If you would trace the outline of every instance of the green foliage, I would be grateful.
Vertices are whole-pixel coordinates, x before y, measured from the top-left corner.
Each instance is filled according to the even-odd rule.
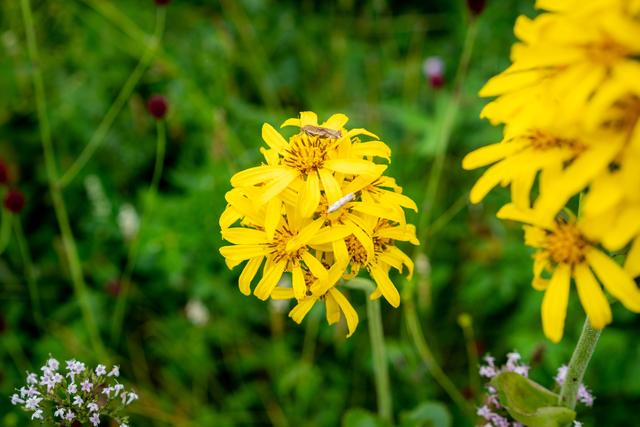
[[[533,381],[514,372],[503,372],[492,379],[491,383],[498,391],[500,402],[514,419],[530,427],[562,427],[572,422],[576,416],[575,411],[558,405],[559,399],[558,395],[550,391]]]
[[[342,0],[335,2],[245,0],[216,2],[183,0],[169,4],[162,48],[140,79],[94,156],[63,193],[89,293],[89,303],[112,363],[120,363],[123,380],[136,388],[142,398],[131,415],[131,426],[217,426],[256,425],[297,426],[378,425],[364,294],[349,291],[362,323],[356,335],[345,341],[345,326],[327,327],[322,310],[314,310],[300,327],[287,317],[287,309],[243,296],[237,289],[238,269],[228,270],[217,250],[222,244],[218,224],[231,174],[257,162],[262,122],[276,125],[303,110],[315,110],[321,118],[338,111],[349,115],[353,127],[364,127],[379,135],[394,151],[390,172],[422,211],[407,218],[413,224],[422,220],[428,177],[439,148],[437,135],[446,105],[455,94],[452,85],[468,23],[462,1],[403,2]],[[547,379],[569,358],[584,316],[573,293],[563,343],[554,346],[543,339],[539,318],[541,294],[530,287],[532,264],[518,227],[495,220],[495,213],[506,198],[505,190],[496,190],[479,206],[469,206],[466,195],[479,172],[463,172],[460,158],[474,147],[501,139],[501,131],[478,118],[484,102],[476,94],[486,80],[507,65],[515,16],[532,11],[530,0],[491,1],[479,22],[478,40],[460,95],[460,108],[444,160],[441,181],[429,214],[432,227],[420,229],[422,244],[410,256],[426,255],[430,268],[417,270],[411,284],[424,331],[435,357],[459,390],[467,390],[471,407],[482,404],[481,390],[473,390],[463,333],[455,322],[460,313],[470,313],[478,342],[471,346],[498,356],[516,347],[526,358],[542,348],[542,358],[532,374]],[[46,179],[23,23],[18,1],[2,1],[0,9],[0,156],[10,167],[14,184],[26,194],[27,206],[19,216],[28,252],[22,251],[14,227],[0,259],[0,425],[27,426],[30,419],[10,405],[8,396],[24,382],[24,373],[41,365],[50,353],[61,359],[76,357],[93,365],[100,361],[92,349],[72,283]],[[99,0],[53,1],[31,0],[58,169],[68,171],[92,136],[143,53],[154,26],[156,7],[153,1]],[[474,426],[433,379],[407,334],[402,310],[382,305],[396,420],[405,426]],[[637,317],[614,306],[614,324],[605,331],[584,382],[597,393],[596,410],[578,414],[585,425],[626,425],[640,394],[640,360]],[[141,219],[138,251],[122,327],[116,340],[111,335],[118,285],[135,239],[124,237],[118,219],[125,206],[133,207]],[[155,121],[146,113],[145,102],[152,93],[163,93],[169,101],[164,171],[153,208],[143,216],[148,199],[156,149]],[[422,60],[431,55],[442,56],[446,65],[445,87],[432,90],[421,73]],[[188,302],[201,301],[209,317],[199,324],[187,310]],[[35,284],[44,322],[38,322],[29,283]]]

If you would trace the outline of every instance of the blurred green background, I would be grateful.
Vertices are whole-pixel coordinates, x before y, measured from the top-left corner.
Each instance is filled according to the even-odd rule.
[[[287,318],[287,308],[243,296],[236,287],[239,270],[229,272],[218,252],[221,242],[218,224],[231,174],[260,162],[260,128],[264,121],[276,125],[306,109],[318,112],[321,120],[338,111],[350,116],[349,127],[364,127],[379,135],[394,150],[389,172],[429,215],[409,213],[409,221],[420,225],[421,247],[410,253],[419,263],[418,273],[410,284],[398,276],[396,282],[416,304],[427,341],[443,369],[474,407],[483,399],[470,377],[465,338],[456,318],[463,313],[471,314],[479,353],[490,352],[502,360],[505,353],[517,348],[526,360],[537,359],[531,376],[550,387],[556,367],[568,361],[585,316],[573,294],[564,341],[556,346],[543,339],[539,311],[542,294],[531,289],[531,259],[518,227],[494,219],[508,192],[498,189],[479,206],[468,205],[467,193],[478,174],[461,171],[460,158],[471,149],[500,139],[500,131],[478,118],[485,101],[475,95],[486,79],[508,66],[513,23],[518,14],[534,15],[532,0],[491,1],[477,22],[478,32],[448,146],[439,142],[446,112],[456,94],[453,82],[470,20],[464,1],[428,1],[342,0],[334,2],[243,0],[182,0],[167,5],[166,29],[161,49],[142,76],[94,156],[64,193],[95,316],[111,357],[120,364],[124,380],[135,387],[142,399],[131,408],[133,426],[219,426],[252,425],[301,426],[372,425],[361,409],[375,413],[376,405],[364,296],[352,291],[350,296],[362,320],[358,332],[347,341],[345,326],[329,327],[319,306],[299,326]],[[26,207],[18,216],[25,233],[45,323],[37,325],[27,283],[27,265],[14,234],[0,260],[0,425],[28,425],[28,417],[10,405],[9,395],[24,382],[24,372],[41,366],[49,354],[96,363],[70,277],[47,184],[23,22],[18,1],[0,3],[0,157],[9,165],[14,184],[26,195]],[[73,0],[62,2],[32,0],[50,121],[59,169],[65,171],[82,151],[139,60],[153,31],[157,7],[152,0]],[[597,397],[594,408],[580,410],[578,417],[586,425],[629,426],[640,401],[640,349],[637,317],[614,306],[614,324],[606,329],[585,381]],[[407,333],[402,306],[397,311],[385,304],[383,310],[396,421],[409,419],[424,402],[441,402],[456,426],[473,425],[434,381]],[[124,237],[121,221],[135,211],[140,218],[153,172],[156,135],[154,119],[146,112],[146,99],[155,92],[165,95],[169,103],[167,153],[158,195],[139,232],[139,253],[123,327],[115,340],[109,329],[132,239]],[[421,68],[428,56],[440,56],[445,64],[445,85],[432,89]],[[435,157],[441,156],[443,168],[433,207],[425,199]],[[446,425],[423,420],[411,425]]]

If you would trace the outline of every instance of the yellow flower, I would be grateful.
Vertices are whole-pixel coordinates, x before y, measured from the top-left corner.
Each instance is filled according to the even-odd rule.
[[[239,288],[244,295],[251,295],[252,283],[262,267],[261,276],[252,293],[260,299],[295,299],[297,303],[289,315],[299,324],[317,301],[324,301],[329,324],[335,323],[344,315],[351,336],[357,326],[358,315],[339,288],[341,279],[353,277],[364,266],[379,287],[372,297],[384,296],[395,308],[401,303],[399,293],[389,278],[389,272],[392,267],[401,272],[406,265],[411,276],[414,262],[395,245],[397,241],[408,241],[416,245],[415,227],[406,221],[404,208],[417,210],[417,206],[391,178],[383,175],[388,166],[374,163],[373,158],[380,157],[390,161],[390,149],[373,134],[363,129],[344,129],[348,117],[337,113],[319,126],[315,113],[303,112],[299,118],[286,120],[283,126],[299,127],[299,132],[287,140],[270,125],[264,124],[261,135],[269,148],[260,148],[265,164],[236,173],[231,179],[232,189],[225,194],[227,205],[219,220],[222,238],[232,244],[219,249],[230,269],[246,261],[239,278]],[[292,278],[292,288],[279,288],[278,283],[283,275],[289,273]],[[376,140],[362,142],[358,135],[364,135]]]
[[[601,113],[597,108],[608,107],[601,100],[610,100],[622,92],[640,93],[640,65],[637,60],[640,49],[640,22],[637,18],[635,7],[631,8],[628,1],[591,1],[574,8],[564,7],[561,2],[540,1],[537,6],[550,9],[550,13],[544,13],[533,19],[520,16],[513,30],[521,42],[512,47],[512,65],[502,73],[489,80],[480,92],[480,96],[500,96],[486,106],[482,114],[494,123],[519,123],[521,128],[533,126],[541,121],[547,122],[558,116],[573,121],[589,115],[597,118]]]
[[[513,203],[503,207],[498,214],[499,218],[516,220],[530,225],[524,225],[526,245],[536,248],[534,256],[534,288],[545,291],[541,309],[544,334],[552,341],[559,342],[562,338],[569,296],[571,277],[575,281],[579,299],[594,328],[601,329],[611,322],[612,317],[609,304],[600,284],[628,309],[634,312],[640,312],[640,291],[630,275],[611,258],[600,250],[587,238],[582,225],[573,218],[545,221],[530,210],[518,209]],[[544,273],[550,275],[549,279],[543,277]]]
[[[314,112],[302,112],[299,119],[288,119],[282,126],[299,126],[301,131],[288,141],[269,124],[264,124],[262,130],[262,138],[272,151],[267,154],[272,160],[269,164],[248,169],[234,175],[231,179],[231,184],[235,187],[262,185],[262,190],[256,202],[263,204],[268,202],[288,187],[295,188],[299,198],[297,205],[302,216],[309,216],[314,213],[320,202],[323,191],[331,205],[344,196],[335,174],[358,175],[377,175],[379,168],[372,161],[364,158],[365,156],[390,158],[390,149],[381,141],[360,142],[355,136],[363,134],[378,139],[375,135],[363,129],[355,129],[348,131],[343,127],[349,119],[344,114],[335,114],[319,126]]]

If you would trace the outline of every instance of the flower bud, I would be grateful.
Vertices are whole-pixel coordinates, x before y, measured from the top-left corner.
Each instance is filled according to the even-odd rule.
[[[486,6],[486,0],[468,0],[466,1],[469,12],[474,17],[478,16],[482,13]]]
[[[168,108],[168,103],[165,97],[161,95],[154,95],[149,98],[147,103],[147,107],[150,114],[155,118],[159,120],[163,119],[166,115]]]
[[[4,185],[8,183],[9,182],[9,178],[10,176],[7,164],[1,159],[0,160],[0,185]]]
[[[423,64],[423,71],[425,76],[428,80],[432,88],[437,89],[443,86],[445,81],[444,76],[444,63],[440,57],[428,57]]]
[[[19,213],[23,208],[25,204],[25,198],[22,192],[16,189],[10,189],[6,194],[4,200],[4,205],[6,209],[15,214]]]

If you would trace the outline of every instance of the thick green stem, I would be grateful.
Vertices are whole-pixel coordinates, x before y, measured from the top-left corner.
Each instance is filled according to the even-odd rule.
[[[155,31],[150,43],[147,46],[136,67],[126,81],[87,145],[73,164],[63,175],[60,179],[59,185],[62,189],[71,182],[88,162],[107,135],[113,123],[117,117],[139,81],[155,55],[160,44],[160,39],[163,32],[166,12],[164,7],[159,7],[157,13]]]
[[[372,350],[374,373],[377,398],[378,412],[380,418],[388,422],[392,422],[392,401],[390,393],[390,385],[383,329],[382,324],[380,303],[380,299],[371,300],[367,294],[367,311],[369,326],[369,331]]]
[[[129,249],[126,266],[120,280],[122,287],[121,293],[117,301],[112,320],[111,329],[111,337],[114,342],[118,340],[124,318],[129,293],[131,286],[131,276],[135,268],[139,250],[140,238],[142,230],[148,220],[148,216],[154,207],[160,181],[162,174],[166,148],[166,133],[164,121],[159,120],[157,123],[157,130],[156,157],[153,175],[145,202],[143,207],[143,211],[140,222],[140,227],[137,234],[134,238]]]
[[[419,321],[414,303],[410,298],[404,301],[404,310],[407,326],[415,347],[432,376],[460,409],[464,413],[472,420],[476,420],[474,412],[463,396],[438,364],[426,341]]]
[[[57,169],[51,136],[50,124],[48,120],[43,77],[41,72],[31,8],[29,0],[20,0],[24,22],[29,56],[33,67],[32,74],[39,126],[45,161],[46,172],[54,209],[61,233],[64,248],[74,289],[94,350],[102,360],[106,360],[106,354],[98,330],[91,306],[89,296],[85,285],[81,266],[65,205],[60,188],[57,184]]]
[[[602,330],[593,328],[587,316],[580,336],[569,363],[564,384],[561,389],[559,400],[560,404],[571,409],[575,409],[578,391],[584,375],[595,349],[602,331]]]
[[[34,318],[38,327],[42,328],[44,325],[37,283],[36,282],[36,277],[29,249],[21,224],[20,218],[16,217],[13,222],[14,224],[14,230],[18,247],[22,257],[25,270],[28,288],[32,305]]]

